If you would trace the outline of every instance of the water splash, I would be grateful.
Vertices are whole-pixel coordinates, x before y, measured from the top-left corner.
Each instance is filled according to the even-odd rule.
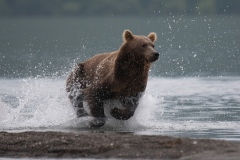
[[[30,78],[28,79],[9,80],[6,84],[6,92],[3,93],[4,97],[9,97],[10,101],[4,101],[2,97],[1,107],[4,111],[6,113],[4,117],[1,118],[0,126],[2,129],[27,128],[34,128],[47,127],[51,126],[58,125],[70,118],[75,116],[74,111],[69,107],[69,103],[67,99],[66,100],[66,95],[63,80],[45,78],[47,79],[32,79]],[[15,108],[10,102],[15,99],[16,101],[14,105],[18,105]],[[18,84],[18,85],[14,87],[14,84]],[[12,90],[12,92],[8,92],[8,91]]]

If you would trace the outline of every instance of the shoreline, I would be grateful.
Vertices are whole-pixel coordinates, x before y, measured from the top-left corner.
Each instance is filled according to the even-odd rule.
[[[192,159],[196,160],[205,159],[226,159],[237,160],[240,156],[240,142],[233,142],[221,140],[201,139],[177,138],[167,136],[155,135],[136,135],[128,133],[116,133],[72,132],[62,132],[48,131],[44,132],[32,131],[27,131],[25,132],[16,133],[4,132],[0,132],[0,157],[17,158],[85,158],[109,158],[132,159],[177,159]]]

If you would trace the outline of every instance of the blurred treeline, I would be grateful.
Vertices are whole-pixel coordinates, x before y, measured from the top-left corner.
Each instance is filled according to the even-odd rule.
[[[0,16],[97,16],[127,16],[125,15],[135,16],[139,15],[143,16],[156,15],[156,16],[169,14],[190,15],[211,15],[234,14],[240,14],[240,0],[0,0]]]

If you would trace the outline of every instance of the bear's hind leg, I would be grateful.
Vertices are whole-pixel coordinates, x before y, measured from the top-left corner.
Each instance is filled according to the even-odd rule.
[[[68,96],[73,107],[76,113],[78,118],[81,117],[87,116],[88,115],[86,111],[84,109],[83,102],[83,98],[82,89],[80,89],[79,85],[73,85],[69,90]]]
[[[78,118],[81,117],[87,116],[88,115],[86,111],[84,110],[83,103],[83,99],[82,95],[78,95],[80,96],[75,97],[72,99],[71,100],[72,106],[73,104],[74,109],[76,112]]]
[[[78,118],[81,117],[83,117],[88,116],[88,115],[84,108],[83,103],[82,97],[79,97],[79,100],[76,101],[74,107],[75,110]]]

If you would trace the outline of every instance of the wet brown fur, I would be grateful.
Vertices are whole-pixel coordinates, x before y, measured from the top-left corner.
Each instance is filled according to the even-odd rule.
[[[147,37],[134,35],[128,30],[123,31],[123,43],[119,50],[113,52],[98,54],[84,62],[78,64],[70,74],[67,79],[67,92],[71,92],[71,88],[75,85],[78,85],[79,89],[82,89],[82,101],[86,101],[89,107],[90,111],[89,115],[99,118],[105,118],[103,104],[105,100],[114,99],[122,99],[122,102],[124,109],[120,109],[116,108],[112,109],[111,114],[115,118],[124,120],[128,119],[133,115],[136,108],[138,104],[138,101],[141,96],[139,96],[143,91],[144,93],[146,87],[148,78],[148,74],[150,67],[151,63],[158,59],[158,53],[154,49],[154,43],[156,40],[156,34],[152,32]],[[127,99],[131,97],[136,97],[136,102],[132,104]],[[91,124],[94,126],[101,126],[105,123],[104,119],[101,124]],[[82,108],[83,106],[79,104],[79,105],[74,107]],[[70,99],[74,97],[69,96]]]

